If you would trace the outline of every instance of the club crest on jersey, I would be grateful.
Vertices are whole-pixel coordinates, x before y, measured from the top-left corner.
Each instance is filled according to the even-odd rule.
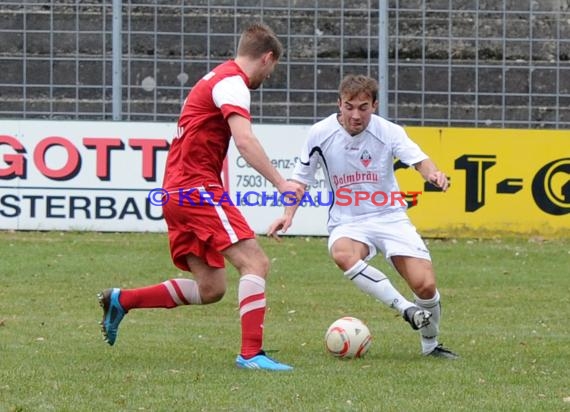
[[[369,152],[365,149],[362,153],[360,157],[360,160],[362,164],[367,168],[371,161],[371,156]]]

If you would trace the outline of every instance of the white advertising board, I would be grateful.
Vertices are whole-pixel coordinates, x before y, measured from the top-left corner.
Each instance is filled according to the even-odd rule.
[[[160,206],[149,201],[149,193],[161,186],[168,147],[176,132],[175,123],[48,121],[0,121],[0,230],[81,230],[104,231],[166,231]],[[244,161],[232,144],[223,176],[231,198],[244,214],[257,234],[265,233],[271,221],[282,213],[283,207],[269,200],[263,205],[252,205],[259,196],[279,197],[274,188]],[[273,163],[285,177],[289,177],[307,131],[306,126],[272,125],[255,125],[254,129]],[[325,235],[326,207],[306,207],[300,211],[289,234]],[[237,197],[247,194],[244,202]]]
[[[232,144],[228,153],[228,176],[226,185],[229,189],[231,198],[234,202],[239,199],[241,204],[240,209],[256,233],[265,233],[272,221],[283,213],[282,198],[273,185],[267,181],[246,163]],[[272,163],[284,177],[289,178],[292,173],[303,143],[308,133],[308,126],[290,125],[255,125],[254,131],[262,143]],[[326,227],[328,206],[322,206],[318,204],[326,204],[329,199],[328,194],[323,194],[322,201],[318,202],[302,202],[297,212],[292,226],[287,233],[294,235],[316,235],[323,236],[327,234]],[[311,198],[315,199],[318,191],[327,193],[322,172],[319,170],[316,177],[317,181],[309,190]]]
[[[176,130],[175,125],[151,123],[56,121],[1,121],[0,128],[0,229],[44,230],[144,231],[156,231],[165,230],[160,207],[151,206],[146,200],[149,189],[160,186],[168,147]]]

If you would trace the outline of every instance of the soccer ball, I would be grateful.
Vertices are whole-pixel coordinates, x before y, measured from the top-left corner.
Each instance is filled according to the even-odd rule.
[[[354,317],[342,317],[331,324],[325,335],[325,347],[327,351],[335,357],[344,358],[355,358],[362,357],[368,351],[372,341],[372,337],[368,327],[360,320]]]

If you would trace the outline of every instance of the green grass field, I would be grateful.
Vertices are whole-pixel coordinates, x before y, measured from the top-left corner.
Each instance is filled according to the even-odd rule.
[[[296,366],[291,373],[238,370],[233,363],[239,347],[239,326],[236,294],[237,274],[229,270],[229,290],[222,302],[210,306],[131,311],[122,323],[117,343],[111,348],[101,340],[98,322],[102,314],[95,296],[100,289],[112,286],[134,287],[155,283],[180,275],[171,263],[165,234],[133,234],[0,232],[0,411],[480,411],[570,411],[570,355],[569,300],[570,240],[545,241],[523,239],[467,240],[429,240],[443,299],[442,342],[463,356],[458,362],[420,357],[418,336],[393,312],[357,290],[328,259],[325,238],[285,238],[282,243],[260,238],[274,265],[268,283],[265,346],[279,360]],[[369,353],[364,359],[341,361],[323,352],[323,335],[330,322],[343,315],[357,316],[367,323],[375,338]],[[405,296],[411,296],[402,282],[380,257],[373,262],[386,271]]]

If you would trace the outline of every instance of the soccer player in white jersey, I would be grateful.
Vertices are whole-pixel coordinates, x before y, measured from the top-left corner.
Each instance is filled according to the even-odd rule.
[[[340,82],[338,103],[340,111],[313,125],[310,131],[291,179],[304,187],[313,183],[318,166],[322,167],[326,181],[333,196],[328,219],[329,251],[335,263],[358,288],[399,312],[412,328],[420,331],[422,352],[426,356],[454,359],[459,356],[443,346],[438,340],[441,315],[440,295],[436,286],[436,279],[429,251],[406,214],[407,205],[402,199],[391,195],[400,193],[393,167],[395,157],[415,168],[423,178],[443,191],[449,188],[448,178],[406,133],[403,128],[375,114],[378,104],[377,98],[378,84],[374,79],[361,75],[348,75]],[[384,273],[367,263],[380,251],[408,284],[414,295],[414,302],[409,301],[396,290]],[[279,231],[285,232],[290,226],[300,202],[286,208],[283,216],[275,220],[268,230],[268,235],[276,237]],[[357,193],[384,193],[387,200],[383,206],[378,206],[384,198],[374,201],[356,200]],[[346,201],[351,194],[355,197],[350,201]],[[342,203],[338,198],[342,193]]]

